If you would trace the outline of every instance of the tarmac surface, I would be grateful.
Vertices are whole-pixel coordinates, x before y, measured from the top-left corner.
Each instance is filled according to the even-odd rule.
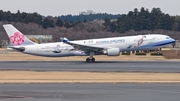
[[[63,83],[65,84],[0,84],[0,101],[58,101],[180,101],[180,83],[152,83],[148,84],[148,83],[143,84],[139,83],[125,83],[109,84],[103,83],[97,84],[91,83],[85,84],[77,83],[73,84],[69,84]],[[35,61],[0,61],[0,70],[18,70],[41,71],[77,71],[108,72],[155,72],[180,73],[180,61],[98,61],[94,63],[88,63],[80,61],[43,61],[39,62]]]
[[[0,70],[21,70],[40,71],[74,71],[101,72],[165,72],[172,73],[170,72],[180,73],[180,61],[98,61],[94,63],[87,63],[83,61],[39,61],[2,61],[0,63]]]
[[[121,83],[119,84],[0,84],[0,101],[180,101],[180,84],[135,84],[125,83]]]

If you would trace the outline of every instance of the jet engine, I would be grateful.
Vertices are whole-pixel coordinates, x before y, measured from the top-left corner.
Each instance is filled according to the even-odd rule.
[[[118,48],[113,48],[105,50],[104,49],[103,53],[109,56],[119,56],[120,52],[120,49]]]

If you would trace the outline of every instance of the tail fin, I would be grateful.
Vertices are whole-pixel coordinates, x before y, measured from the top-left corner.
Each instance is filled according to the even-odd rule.
[[[18,30],[12,25],[11,24],[10,24],[3,25],[4,28],[11,42],[14,46],[19,46],[30,45],[37,44],[35,43],[30,40]]]

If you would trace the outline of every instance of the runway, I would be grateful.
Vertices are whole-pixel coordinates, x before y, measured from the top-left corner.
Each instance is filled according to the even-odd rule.
[[[119,84],[0,84],[0,100],[3,101],[55,101],[180,101],[180,84],[134,84],[123,83]]]
[[[119,100],[126,101],[179,101],[180,99],[179,94],[180,96],[180,83],[143,83],[145,84],[137,83],[115,83],[117,84],[109,83],[102,83],[98,84],[90,83],[69,83],[54,84],[51,83],[47,84],[0,84],[0,101],[58,101],[121,101]],[[94,72],[151,72],[158,72],[176,73],[180,73],[180,61],[98,61],[95,63],[88,63],[80,61],[43,61],[39,62],[35,61],[18,61],[20,62],[14,61],[0,61],[0,70],[3,71],[19,70],[26,71],[74,71],[79,72],[77,71]]]
[[[39,71],[81,71],[100,72],[171,72],[179,73],[180,71],[180,61],[98,61],[95,63],[87,63],[83,61],[43,61],[39,62],[35,61],[1,61],[0,64],[0,70],[20,70]]]

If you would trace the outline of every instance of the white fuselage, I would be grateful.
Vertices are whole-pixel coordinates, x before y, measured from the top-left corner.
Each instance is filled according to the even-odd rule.
[[[164,47],[165,45],[172,44],[175,40],[169,37],[170,36],[154,34],[152,35],[139,35],[135,36],[119,37],[110,38],[92,39],[84,40],[72,41],[70,42],[77,44],[85,46],[92,47],[102,48],[106,50],[107,49],[115,48],[119,48],[120,52],[125,51],[144,50],[154,49],[157,48]],[[77,50],[72,46],[62,42],[58,42],[54,43],[38,44],[33,45],[21,46],[16,46],[19,47],[24,47],[25,49],[23,52],[28,54],[44,56],[58,57],[65,56],[84,56],[89,55],[90,51],[85,51]],[[100,52],[99,54],[101,54]]]

